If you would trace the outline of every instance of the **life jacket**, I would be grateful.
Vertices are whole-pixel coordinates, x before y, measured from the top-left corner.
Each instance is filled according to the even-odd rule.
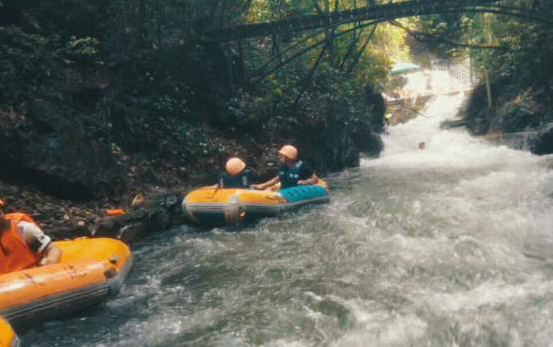
[[[251,172],[247,169],[243,169],[239,174],[231,176],[226,173],[221,174],[219,180],[219,188],[229,188],[248,189],[251,184]]]
[[[299,177],[302,166],[304,165],[301,160],[297,162],[291,167],[286,166],[288,165],[282,165],[279,170],[279,180],[281,184],[280,189],[294,187],[298,185]]]
[[[18,223],[22,221],[37,224],[28,215],[21,213],[11,213],[5,215],[4,218],[8,221],[10,225],[8,229],[1,231],[0,238],[0,275],[7,273],[21,270],[36,266],[41,258],[39,254],[32,251],[20,236],[17,227]]]

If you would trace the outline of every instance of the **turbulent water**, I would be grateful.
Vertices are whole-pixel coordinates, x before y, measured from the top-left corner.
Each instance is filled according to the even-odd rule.
[[[118,297],[99,307],[62,320],[48,322],[22,335],[24,345],[32,346],[331,346],[553,346],[553,159],[485,143],[460,131],[439,130],[439,122],[454,116],[461,102],[461,96],[440,96],[415,120],[391,128],[381,158],[363,161],[361,167],[329,178],[332,199],[329,204],[310,207],[278,218],[264,220],[252,226],[203,232],[187,227],[164,232],[134,247],[136,266]],[[419,151],[417,143],[426,142],[426,149]]]

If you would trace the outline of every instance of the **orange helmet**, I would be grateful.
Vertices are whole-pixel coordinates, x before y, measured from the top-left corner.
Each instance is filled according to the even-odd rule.
[[[232,176],[237,174],[241,172],[246,166],[246,164],[240,159],[235,157],[230,159],[226,162],[226,172],[230,175]]]
[[[294,160],[296,160],[298,156],[298,151],[294,146],[290,145],[285,145],[277,152],[281,154],[282,154],[288,158]]]

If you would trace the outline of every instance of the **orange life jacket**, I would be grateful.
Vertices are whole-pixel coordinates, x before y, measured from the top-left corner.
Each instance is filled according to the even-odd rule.
[[[36,224],[28,215],[21,213],[11,213],[4,216],[4,217],[10,224],[9,228],[0,232],[0,275],[6,273],[17,271],[35,266],[37,265],[41,257],[38,253],[34,252],[29,248],[24,240],[20,236],[17,230],[18,223],[22,221],[28,222]]]

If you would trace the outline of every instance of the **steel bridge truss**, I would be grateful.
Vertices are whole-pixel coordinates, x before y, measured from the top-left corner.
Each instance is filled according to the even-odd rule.
[[[206,41],[234,41],[262,37],[273,36],[285,33],[296,32],[321,28],[331,28],[350,23],[371,21],[382,22],[408,17],[415,16],[464,12],[481,13],[492,13],[513,16],[543,23],[553,26],[553,19],[551,13],[509,6],[509,1],[487,0],[410,0],[397,3],[391,3],[333,12],[327,15],[306,15],[290,17],[280,20],[242,25],[218,29],[205,32],[203,36]]]

